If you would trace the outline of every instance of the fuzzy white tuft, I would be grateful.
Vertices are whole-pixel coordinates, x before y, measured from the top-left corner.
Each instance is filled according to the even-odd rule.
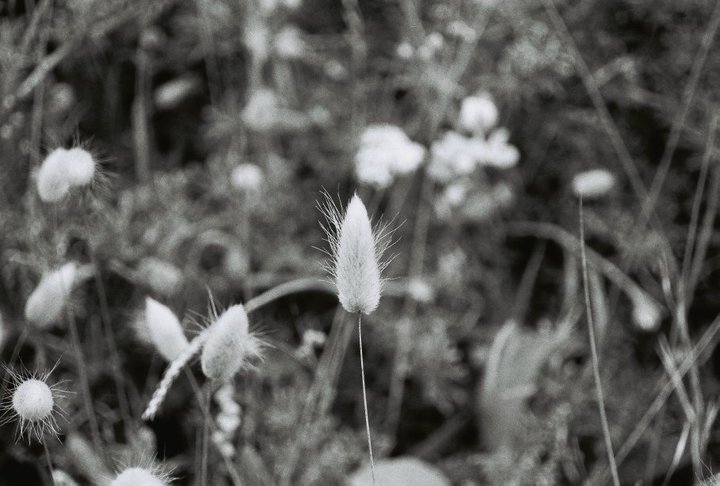
[[[28,441],[32,439],[42,440],[46,432],[57,435],[58,431],[56,415],[64,415],[63,409],[57,406],[57,398],[65,396],[65,392],[56,385],[47,385],[50,373],[34,374],[19,372],[4,368],[9,377],[10,393],[2,397],[0,404],[0,426],[13,422],[18,423],[17,438],[27,437]]]
[[[42,163],[37,175],[37,188],[40,199],[44,202],[49,203],[53,203],[61,201],[68,193],[71,186],[67,176],[66,162],[67,150],[59,148],[49,154]]]
[[[180,322],[170,308],[153,299],[148,297],[146,299],[145,320],[150,339],[157,350],[167,361],[171,362],[181,354],[187,347],[190,344],[185,336]]]
[[[382,230],[374,234],[365,205],[356,193],[348,205],[343,217],[340,212],[328,196],[323,210],[330,226],[325,228],[330,246],[331,261],[329,269],[335,280],[339,300],[344,309],[351,313],[371,314],[378,306],[382,290],[381,272],[387,264],[382,262],[382,256],[387,246],[387,239]]]
[[[82,148],[77,147],[65,151],[64,163],[66,172],[66,176],[68,183],[72,186],[84,186],[91,183],[95,174],[96,165],[95,161],[90,153]]]
[[[261,346],[259,340],[250,333],[248,319],[245,309],[240,303],[229,308],[215,320],[208,330],[208,337],[201,355],[201,364],[203,373],[210,379],[229,380],[242,368],[250,366],[250,359],[261,357]]]
[[[73,287],[78,277],[78,267],[76,263],[70,262],[57,269],[45,275],[27,300],[25,307],[25,318],[38,327],[44,328],[57,321],[61,316],[62,311],[69,300]]]
[[[13,408],[21,420],[32,422],[45,420],[49,418],[53,410],[54,401],[50,387],[43,381],[36,379],[30,379],[23,382],[17,386],[13,394],[12,403]]]
[[[109,483],[109,486],[166,486],[168,483],[156,475],[149,469],[138,467],[130,467],[118,474],[114,480]]]

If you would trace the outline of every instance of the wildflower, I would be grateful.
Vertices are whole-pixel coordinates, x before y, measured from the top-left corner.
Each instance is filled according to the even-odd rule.
[[[613,174],[604,169],[593,169],[576,174],[573,178],[571,185],[573,193],[577,196],[587,199],[594,199],[602,197],[611,191],[615,185],[615,178]]]
[[[75,285],[90,275],[88,266],[79,267],[75,262],[70,262],[57,269],[43,276],[40,282],[28,299],[25,306],[25,318],[38,327],[43,328],[57,321],[69,300],[72,291]]]
[[[467,97],[462,100],[459,116],[459,124],[462,129],[474,134],[482,135],[492,128],[497,124],[499,113],[495,104],[487,94]]]
[[[109,483],[109,486],[166,486],[169,482],[166,477],[151,469],[140,467],[130,467],[119,473],[114,480]]]
[[[47,383],[50,373],[25,376],[7,369],[6,370],[10,375],[10,379],[13,384],[9,397],[4,397],[1,406],[3,419],[0,423],[2,425],[18,420],[18,437],[27,436],[28,441],[34,438],[40,442],[47,431],[57,436],[57,426],[56,415],[63,412],[56,404],[56,399],[65,393],[55,385],[49,387]]]
[[[384,231],[374,233],[365,206],[356,193],[348,204],[344,217],[328,196],[323,211],[329,222],[329,227],[324,227],[330,247],[331,262],[327,265],[335,280],[341,305],[349,312],[369,314],[377,308],[381,294],[382,286],[381,273],[388,262],[382,262],[382,256],[388,245],[388,239]]]
[[[395,176],[408,174],[414,172],[424,160],[425,150],[423,146],[410,140],[403,130],[399,127],[387,124],[369,125],[360,137],[360,146],[355,158],[355,164],[356,176],[360,182],[379,188],[389,187]]]
[[[214,321],[208,330],[208,337],[201,354],[201,364],[203,373],[209,378],[225,381],[231,379],[240,369],[250,366],[250,359],[261,357],[262,349],[260,341],[249,330],[249,323],[245,309],[240,303],[229,308]]]
[[[145,320],[150,339],[157,350],[166,360],[170,362],[177,358],[189,344],[188,340],[185,336],[180,322],[173,312],[166,306],[149,297],[146,299]]]
[[[258,191],[263,182],[263,172],[257,165],[248,163],[242,163],[234,168],[231,174],[231,184],[233,188],[240,192],[253,192]]]

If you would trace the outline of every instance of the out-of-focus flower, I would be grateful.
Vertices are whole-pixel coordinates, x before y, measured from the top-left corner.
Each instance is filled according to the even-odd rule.
[[[412,45],[408,42],[402,42],[396,46],[396,53],[398,57],[402,59],[407,60],[413,57],[415,51]]]
[[[279,107],[279,103],[275,94],[272,90],[262,88],[253,92],[242,112],[242,118],[245,123],[250,129],[258,131],[265,131],[273,129]]]
[[[170,262],[154,257],[145,257],[140,262],[138,266],[137,273],[138,278],[144,283],[153,291],[161,295],[168,297],[175,295],[181,288],[184,282],[184,278],[181,270]]]
[[[632,319],[636,326],[641,330],[647,332],[653,332],[658,330],[662,321],[662,309],[650,298],[644,294],[639,294],[632,298],[633,302]]]
[[[258,132],[281,131],[290,131],[299,130],[309,126],[310,120],[308,116],[303,113],[297,111],[286,107],[282,105],[281,100],[274,91],[266,88],[260,88],[252,92],[247,103],[242,112],[242,120],[250,130]]]
[[[199,88],[199,81],[196,77],[190,76],[184,76],[169,81],[159,86],[154,93],[154,103],[157,109],[162,110],[170,110],[176,108]]]
[[[308,50],[308,48],[304,40],[303,40],[301,31],[296,27],[288,25],[275,35],[274,42],[274,51],[281,59],[294,60],[302,58]]]
[[[481,135],[485,133],[496,125],[498,120],[499,114],[498,109],[488,94],[479,94],[481,95],[467,97],[462,100],[459,115],[459,124],[462,129],[475,134]]]
[[[509,131],[503,128],[499,128],[490,134],[485,144],[484,151],[479,157],[479,164],[494,167],[500,169],[508,169],[516,166],[519,160],[520,156],[518,149],[514,146],[508,143],[509,137]]]
[[[408,295],[416,301],[422,303],[429,303],[433,301],[435,297],[435,291],[428,281],[419,277],[409,279],[407,289]]]
[[[257,165],[249,163],[242,163],[234,168],[231,175],[231,184],[233,188],[240,192],[253,192],[259,190],[262,184],[264,179],[262,170]]]
[[[611,191],[615,185],[615,178],[613,174],[604,169],[593,169],[576,174],[573,178],[571,184],[572,190],[575,195],[579,197],[581,196],[586,199],[593,199],[602,197]]]
[[[450,132],[446,133],[441,139],[433,143],[431,150],[432,157],[428,169],[428,173],[430,177],[439,182],[448,182],[458,177],[470,174],[476,168],[476,157],[473,152],[472,147],[468,138],[456,132]]]
[[[245,26],[244,37],[244,43],[258,65],[262,65],[268,58],[270,46],[272,45],[271,40],[271,35],[263,21],[257,16],[248,16]]]
[[[461,20],[455,20],[450,23],[447,28],[447,32],[448,34],[459,38],[466,41],[471,41],[475,39],[477,34],[475,30],[465,22]]]
[[[380,188],[388,187],[392,182],[395,176],[412,173],[419,167],[425,157],[425,148],[421,145],[410,140],[402,129],[393,125],[370,125],[363,133],[360,139],[360,147],[355,158],[355,169],[357,177],[360,182]]]
[[[437,32],[433,32],[428,34],[421,45],[417,48],[417,53],[419,57],[425,60],[429,60],[437,54],[444,45],[445,41],[441,33]]]

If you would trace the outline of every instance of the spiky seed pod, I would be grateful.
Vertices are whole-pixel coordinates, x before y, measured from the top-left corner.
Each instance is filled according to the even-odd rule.
[[[153,299],[148,297],[146,299],[145,320],[150,339],[157,350],[166,360],[170,362],[177,358],[189,344],[188,340],[185,336],[180,322],[173,312],[168,307]]]
[[[164,480],[153,472],[152,470],[140,467],[130,467],[119,473],[114,480],[110,482],[109,486],[165,486],[169,483]]]
[[[328,268],[335,280],[339,300],[344,309],[351,313],[370,314],[378,307],[382,289],[381,272],[387,264],[381,260],[387,245],[387,235],[381,230],[374,233],[365,206],[360,198],[355,194],[348,205],[344,217],[328,196],[325,205],[322,209],[330,224],[325,228],[330,246],[331,263]]]
[[[208,337],[201,354],[201,364],[203,373],[210,379],[229,380],[242,368],[250,366],[252,359],[261,357],[261,346],[259,340],[250,333],[248,319],[245,309],[240,303],[229,308],[216,319],[207,330]]]
[[[60,202],[68,193],[71,186],[67,176],[67,171],[65,161],[67,150],[59,148],[49,154],[43,162],[37,174],[37,188],[39,197],[43,202],[50,203]]]
[[[63,309],[68,301],[74,285],[78,278],[78,267],[76,263],[70,262],[57,269],[43,276],[40,282],[28,299],[25,306],[25,318],[37,327],[44,328],[59,320]]]
[[[57,435],[57,424],[55,415],[63,411],[57,407],[56,397],[65,393],[56,386],[48,386],[49,373],[38,375],[25,375],[6,369],[12,383],[11,392],[8,396],[4,397],[1,405],[2,415],[0,426],[17,420],[18,424],[18,437],[27,436],[28,440],[34,437],[40,441],[47,431]]]
[[[95,175],[96,163],[93,157],[87,150],[77,147],[65,151],[64,163],[65,167],[67,180],[70,186],[84,186],[91,183]]]

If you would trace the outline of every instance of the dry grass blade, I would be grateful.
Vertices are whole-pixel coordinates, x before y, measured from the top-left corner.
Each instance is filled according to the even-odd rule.
[[[618,450],[615,457],[618,465],[622,464],[636,445],[675,389],[673,380],[663,380],[656,397]],[[708,328],[677,369],[678,373],[677,377],[682,378],[698,361],[703,353],[710,350],[717,344],[716,340],[720,326],[720,316],[718,316]],[[591,485],[601,485],[607,483],[609,471],[605,469],[593,474],[588,480],[586,484]]]
[[[620,486],[620,482],[614,455],[613,448],[606,412],[600,373],[600,367],[595,334],[595,327],[590,297],[588,277],[587,260],[585,248],[584,220],[582,197],[579,202],[580,242],[584,293],[592,361],[592,367],[594,378],[598,403],[598,408],[600,416],[608,461],[614,485]]]

